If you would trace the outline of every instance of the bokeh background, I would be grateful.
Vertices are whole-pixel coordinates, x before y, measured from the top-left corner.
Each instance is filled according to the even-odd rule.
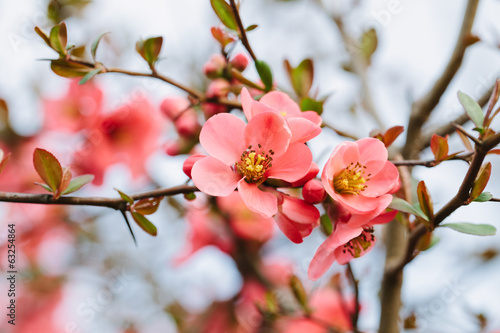
[[[28,318],[18,315],[19,325],[14,330],[2,319],[0,332],[48,332],[40,329],[44,325],[57,332],[176,332],[175,313],[179,306],[189,312],[202,313],[212,302],[229,300],[239,292],[243,282],[232,259],[214,246],[204,247],[181,265],[175,265],[173,259],[183,251],[188,228],[182,216],[184,199],[179,195],[150,217],[158,228],[158,236],[153,238],[133,224],[138,246],[134,244],[120,213],[105,209],[76,207],[47,212],[40,208],[0,203],[0,241],[5,245],[8,223],[16,223],[17,232],[19,281],[18,307],[23,309],[23,293],[43,305]],[[349,57],[331,15],[342,15],[348,32],[357,39],[369,28],[376,28],[379,43],[367,76],[375,106],[386,128],[407,123],[411,102],[427,91],[442,71],[453,49],[466,2],[457,0],[323,1],[301,0],[291,1],[247,0],[242,3],[241,11],[244,24],[259,24],[248,36],[257,55],[271,64],[279,88],[291,91],[283,65],[284,58],[295,64],[308,57],[316,63],[314,87],[320,96],[330,95],[325,105],[324,120],[336,127],[362,137],[380,126],[363,109],[359,77],[346,70]],[[8,104],[10,125],[20,137],[36,136],[44,126],[47,100],[58,100],[67,94],[70,80],[56,76],[45,60],[57,57],[33,31],[35,25],[47,31],[61,19],[67,23],[70,43],[89,46],[101,33],[108,32],[97,52],[98,60],[110,66],[147,72],[147,66],[134,49],[137,39],[163,35],[164,41],[158,71],[183,83],[204,90],[209,82],[201,72],[202,65],[219,49],[210,32],[211,26],[220,26],[208,0],[149,0],[124,2],[116,0],[53,0],[4,1],[0,2],[0,95]],[[478,332],[480,318],[487,318],[486,332],[500,328],[499,236],[479,238],[448,230],[436,230],[440,242],[406,268],[403,290],[403,317],[416,313],[422,332]],[[484,0],[480,4],[473,32],[482,40],[467,51],[462,68],[443,97],[430,123],[430,128],[444,124],[463,113],[455,93],[459,90],[479,99],[500,74],[500,1]],[[118,163],[106,169],[102,186],[87,186],[79,195],[116,196],[115,187],[128,192],[180,185],[187,180],[181,169],[186,155],[168,156],[163,145],[174,138],[172,126],[165,118],[155,152],[145,160],[147,177],[134,177],[125,163]],[[166,96],[185,96],[184,92],[154,79],[105,74],[97,77],[93,82],[103,91],[103,109],[113,110],[139,96],[149,99],[156,109]],[[264,257],[271,261],[291,263],[294,273],[302,279],[308,290],[315,290],[328,283],[330,276],[344,269],[335,264],[326,276],[314,283],[307,280],[306,267],[324,237],[318,229],[301,245],[293,244],[278,231],[262,250]],[[361,278],[360,287],[362,306],[360,329],[372,332],[377,331],[379,314],[378,295],[384,261],[384,249],[381,241],[373,252],[353,262],[354,272]],[[458,161],[443,164],[435,168],[415,167],[414,178],[425,181],[438,208],[453,196],[466,170],[466,163]],[[474,203],[450,216],[447,221],[489,223],[499,227],[500,205],[493,203]],[[70,164],[77,141],[54,131],[44,136],[43,144],[65,164]],[[311,142],[314,159],[321,167],[335,146],[345,139],[324,128],[323,133]],[[486,190],[500,197],[499,158],[492,155],[493,173]],[[24,169],[19,169],[19,178],[0,175],[0,186],[23,180],[31,165],[30,155],[26,154]],[[41,238],[35,249],[23,249],[23,232],[38,232]],[[7,282],[0,278],[2,309],[6,303]],[[463,150],[456,137],[451,137],[451,150]],[[249,78],[258,79],[251,65],[245,73]],[[2,255],[1,266],[6,268],[6,255]],[[430,151],[425,151],[422,158],[432,158]],[[244,51],[240,44],[234,52]]]

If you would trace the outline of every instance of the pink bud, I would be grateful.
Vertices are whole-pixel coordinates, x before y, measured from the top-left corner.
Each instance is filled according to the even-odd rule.
[[[292,187],[298,187],[302,186],[308,181],[314,178],[318,174],[319,170],[319,169],[318,165],[314,162],[312,162],[310,169],[306,175],[301,179],[296,181],[291,184]]]
[[[226,106],[218,104],[212,103],[203,103],[201,106],[206,118],[207,119],[211,117],[216,114],[228,112],[228,108]]]
[[[304,186],[302,191],[302,195],[305,201],[311,204],[318,204],[322,202],[326,199],[327,195],[326,191],[325,191],[321,181],[317,179],[310,179]]]
[[[242,53],[238,53],[230,62],[230,64],[236,69],[240,71],[241,71],[245,70],[248,65],[249,61],[247,57],[247,56]]]
[[[202,70],[205,75],[210,78],[214,78],[219,77],[223,74],[224,69],[226,65],[226,59],[220,54],[214,54],[208,62],[204,65]]]
[[[182,112],[190,107],[190,103],[187,99],[180,97],[175,97],[171,97],[165,98],[160,107],[161,111],[163,112],[165,116],[171,120],[175,120]]]
[[[181,154],[182,152],[182,148],[180,143],[176,141],[172,141],[174,142],[168,142],[163,145],[164,148],[167,155],[172,156],[176,156]]]
[[[183,113],[176,119],[174,123],[177,130],[180,136],[186,137],[190,137],[199,133],[201,126],[198,122],[198,117],[197,113],[193,109],[189,109]]]
[[[207,156],[199,154],[197,154],[189,156],[184,162],[183,167],[183,171],[190,179],[191,177],[191,171],[195,162]]]
[[[206,96],[209,98],[215,98],[226,97],[228,94],[230,90],[231,85],[230,84],[227,80],[220,78],[213,80],[209,85],[206,92]]]

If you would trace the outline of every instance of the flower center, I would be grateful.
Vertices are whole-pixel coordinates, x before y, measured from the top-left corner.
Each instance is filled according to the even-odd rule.
[[[336,192],[340,194],[352,194],[357,195],[363,191],[367,188],[366,182],[369,181],[370,173],[365,177],[366,166],[362,165],[358,162],[352,163],[334,177],[333,186]]]
[[[373,227],[364,228],[364,231],[357,237],[344,244],[342,252],[344,253],[349,252],[354,258],[358,258],[361,256],[362,252],[367,250],[375,239],[373,233],[374,230]]]
[[[270,149],[267,153],[263,151],[259,152],[253,149],[251,145],[242,153],[240,161],[235,163],[235,171],[236,171],[245,178],[246,181],[250,183],[256,183],[260,181],[263,177],[265,173],[272,165],[272,155],[274,155],[274,151]],[[262,147],[259,143],[258,147],[261,148]]]

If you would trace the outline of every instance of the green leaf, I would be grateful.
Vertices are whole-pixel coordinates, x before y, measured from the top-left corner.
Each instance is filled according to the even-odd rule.
[[[261,60],[256,60],[255,62],[255,66],[260,78],[263,83],[265,87],[266,91],[270,91],[272,89],[273,83],[273,77],[272,72],[268,64],[265,62]]]
[[[313,111],[321,115],[323,111],[323,107],[324,101],[320,101],[312,99],[312,98],[307,97],[300,100],[300,107],[302,111]]]
[[[81,85],[85,83],[96,75],[100,73],[102,70],[102,68],[98,68],[98,69],[93,70],[85,75],[79,82],[80,86]]]
[[[123,200],[124,200],[130,204],[132,205],[134,202],[134,200],[129,196],[123,192],[115,188],[114,188],[119,194]]]
[[[462,233],[481,236],[488,236],[496,234],[496,227],[486,224],[459,223],[447,223],[445,224],[441,224],[440,227],[447,227],[453,229]]]
[[[426,221],[428,221],[428,220],[427,216],[413,207],[411,204],[401,198],[393,197],[391,204],[388,207],[399,211],[415,215],[420,217]]]
[[[91,71],[96,70],[92,67],[90,67],[81,63],[69,60],[61,59],[51,60],[51,68],[54,73],[58,75],[63,77],[70,78],[82,77]]]
[[[248,32],[249,32],[256,29],[258,26],[257,24],[254,24],[249,26],[244,30]]]
[[[83,175],[75,177],[71,180],[68,186],[62,193],[62,195],[73,193],[81,188],[85,185],[89,183],[94,179],[94,175],[86,174],[87,175]]]
[[[34,166],[37,172],[42,179],[49,187],[54,194],[58,190],[62,180],[63,172],[62,168],[58,160],[49,152],[43,149],[36,148],[33,155],[33,160]]]
[[[292,84],[292,86],[297,96],[302,97],[307,97],[312,86],[314,75],[314,70],[313,61],[310,59],[304,59],[296,68],[292,68],[288,60],[284,60],[284,64]]]
[[[66,55],[67,33],[66,24],[63,22],[57,25],[56,25],[51,29],[50,34],[50,44],[52,48],[62,56]]]
[[[136,223],[147,233],[153,236],[157,236],[157,229],[154,224],[153,224],[146,218],[142,215],[136,212],[131,212],[133,218]]]
[[[290,278],[289,285],[295,298],[304,310],[308,311],[307,296],[303,285],[299,278],[294,275]]]
[[[36,26],[34,29],[37,34],[43,39],[48,46],[52,48],[52,46],[49,38],[40,28]]]
[[[490,162],[488,162],[488,163],[482,166],[476,179],[470,195],[470,200],[475,200],[484,190],[489,180],[491,173],[491,169],[492,167]]]
[[[147,198],[140,200],[131,206],[132,210],[143,215],[149,215],[155,213],[159,207],[161,201],[162,201],[163,197],[159,197],[155,198]]]
[[[459,99],[469,117],[473,122],[479,130],[483,130],[484,116],[483,111],[481,107],[476,101],[466,94],[459,91],[458,94]]]
[[[222,0],[210,0],[212,7],[219,18],[223,24],[231,30],[238,31],[238,27],[234,13],[230,5],[226,1]]]
[[[433,220],[434,216],[434,212],[433,203],[425,184],[424,181],[420,181],[417,187],[417,195],[420,206],[420,207],[423,212],[429,219],[429,220]]]
[[[472,201],[479,202],[486,202],[492,199],[493,197],[493,195],[489,192],[483,192]]]
[[[96,52],[99,44],[102,38],[103,37],[107,34],[109,33],[107,32],[102,34],[93,42],[93,44],[91,46],[91,54],[94,61],[95,61],[96,56]]]
[[[148,64],[152,67],[157,60],[159,56],[162,47],[163,37],[155,37],[149,38],[143,41],[138,41],[136,44],[136,51],[145,59]]]
[[[360,51],[362,56],[366,61],[369,65],[370,64],[372,55],[376,51],[378,44],[378,40],[376,32],[376,30],[372,28],[363,33],[361,40]]]
[[[51,188],[45,184],[37,182],[34,182],[34,184],[40,186],[49,192],[52,192]]]
[[[324,233],[326,236],[330,236],[333,230],[332,222],[327,214],[323,214],[322,216],[321,214],[320,221],[321,229]]]

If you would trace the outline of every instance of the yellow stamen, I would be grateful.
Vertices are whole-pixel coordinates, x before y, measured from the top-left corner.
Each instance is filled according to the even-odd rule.
[[[366,178],[364,176],[366,167],[357,162],[356,164],[352,163],[334,177],[333,184],[334,189],[336,193],[343,194],[350,194],[357,195],[368,187],[366,184],[369,179],[370,174],[368,174]]]
[[[272,156],[274,153],[271,149],[267,154],[263,151],[259,152],[252,150],[250,145],[247,150],[242,153],[240,162],[235,163],[234,170],[244,177],[247,182],[252,183],[257,183],[263,181],[264,174],[272,165],[271,163],[273,159]],[[260,144],[258,148],[261,148]]]

